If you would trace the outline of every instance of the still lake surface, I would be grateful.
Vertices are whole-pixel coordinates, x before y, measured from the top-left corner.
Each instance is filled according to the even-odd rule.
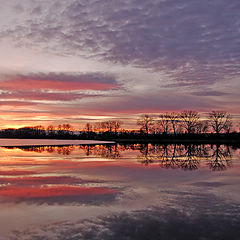
[[[108,240],[157,239],[169,240],[174,239],[218,239],[240,239],[240,148],[223,145],[165,145],[137,144],[115,145],[54,146],[0,147],[0,239],[7,240],[54,239],[67,240],[80,239],[97,240],[104,239]]]

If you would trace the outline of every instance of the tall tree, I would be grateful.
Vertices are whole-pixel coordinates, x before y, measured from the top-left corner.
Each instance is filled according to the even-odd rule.
[[[94,122],[94,127],[93,128],[95,132],[101,132],[102,130],[102,123],[100,122],[96,122],[95,124]]]
[[[89,134],[93,129],[93,128],[92,124],[88,123],[86,123],[85,128],[85,129],[88,133]]]
[[[137,125],[140,125],[141,126],[141,130],[142,130],[147,134],[149,134],[149,132],[154,123],[153,118],[146,114],[144,115],[142,115],[137,121]]]
[[[157,125],[159,126],[162,133],[166,134],[168,133],[170,128],[170,124],[171,122],[169,118],[169,114],[167,113],[159,115],[159,120],[157,121]]]
[[[206,120],[201,120],[203,121],[199,121],[196,126],[196,132],[199,134],[206,133],[208,129],[209,125],[208,121]]]
[[[171,125],[174,135],[176,135],[177,126],[179,122],[179,114],[174,112],[170,112],[168,117],[170,121]]]
[[[53,135],[54,131],[54,126],[53,125],[49,125],[47,128],[47,131],[49,135]]]
[[[109,121],[111,120],[103,122],[102,123],[102,128],[111,133],[113,129],[114,125],[113,127],[113,121]]]
[[[222,132],[224,129],[227,132],[229,132],[232,125],[232,119],[231,115],[223,111],[213,111],[209,113],[209,115],[210,125],[215,133],[218,134]]]
[[[199,122],[200,117],[198,113],[198,112],[190,110],[187,110],[183,111],[180,115],[182,121],[182,125],[185,130],[186,130],[188,134],[194,133],[196,129],[196,127]]]
[[[116,120],[114,121],[113,122],[113,126],[115,133],[115,135],[121,126],[122,124],[122,121]]]

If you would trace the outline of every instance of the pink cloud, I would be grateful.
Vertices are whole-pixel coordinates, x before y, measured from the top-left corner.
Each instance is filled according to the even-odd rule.
[[[13,80],[3,81],[5,82],[0,82],[0,87],[1,89],[12,90],[21,89],[28,90],[41,89],[45,89],[50,90],[48,89],[57,90],[67,91],[76,90],[91,90],[89,89],[96,90],[107,90],[118,87],[114,84],[102,83],[98,83],[78,82],[70,82],[72,83],[64,82],[56,82],[49,80],[28,79],[11,79]]]
[[[73,196],[80,197],[84,197],[84,196],[88,197],[99,196],[108,194],[112,195],[118,193],[118,191],[112,189],[99,187],[95,187],[89,188],[90,187],[68,186],[56,186],[50,187],[46,186],[36,187],[29,187],[9,186],[5,186],[0,188],[0,196],[8,198],[14,200],[18,201],[43,199],[46,198],[54,198],[75,197]]]
[[[77,74],[67,73],[37,73],[35,74],[22,75],[10,76],[6,76],[4,81],[0,82],[0,88],[6,90],[40,90],[38,89],[46,90],[50,90],[48,89],[55,90],[63,91],[82,90],[106,90],[113,89],[119,87],[119,86],[116,82],[114,77],[98,73],[85,74],[81,73]]]

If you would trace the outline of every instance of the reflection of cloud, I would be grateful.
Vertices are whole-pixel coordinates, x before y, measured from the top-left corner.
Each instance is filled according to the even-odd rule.
[[[0,178],[0,184],[11,184],[24,186],[25,185],[33,185],[52,184],[56,184],[60,185],[65,184],[74,184],[93,183],[98,183],[101,181],[93,180],[83,180],[83,179],[66,176],[49,176],[47,177],[29,177],[9,178]]]
[[[118,191],[112,189],[100,187],[87,187],[71,186],[67,186],[61,185],[63,186],[51,186],[31,187],[9,186],[4,186],[0,188],[0,194],[2,201],[27,202],[37,204],[50,204],[48,205],[57,204],[71,204],[75,203],[96,204],[105,204],[109,202],[114,200],[118,192]]]
[[[206,194],[194,194],[175,192],[175,196],[179,200],[186,200],[184,201],[177,201],[178,206],[174,205],[171,209],[168,205],[166,208],[156,207],[151,208],[128,213],[119,213],[105,217],[100,217],[94,220],[82,221],[74,223],[70,222],[55,224],[49,226],[45,226],[41,228],[29,229],[28,231],[16,232],[12,235],[12,239],[25,240],[32,239],[34,235],[41,239],[48,239],[51,235],[51,239],[67,239],[71,240],[76,239],[85,239],[94,240],[101,239],[108,240],[112,239],[121,240],[130,240],[161,239],[165,240],[174,239],[182,240],[191,239],[197,239],[195,240],[206,239],[216,240],[223,239],[232,239],[237,240],[240,233],[239,224],[240,220],[239,211],[239,206],[229,203],[225,203],[220,199],[216,199],[214,196]],[[182,202],[186,204],[181,207]]]
[[[194,182],[196,183],[191,184],[195,186],[199,186],[202,187],[200,186],[211,187],[222,187],[220,186],[228,185],[228,184],[221,182]]]

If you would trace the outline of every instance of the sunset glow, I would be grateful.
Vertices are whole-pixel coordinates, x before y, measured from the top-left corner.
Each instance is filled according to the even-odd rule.
[[[32,125],[43,125],[69,123],[77,129],[89,122],[99,121],[99,118],[123,120],[125,128],[135,129],[138,116],[145,113],[156,114],[168,111],[179,112],[186,109],[196,110],[204,114],[212,110],[222,110],[231,113],[236,121],[239,121],[240,60],[239,55],[239,1],[233,0],[229,2],[214,0],[210,2],[206,0],[198,2],[190,0],[178,1],[138,1],[137,6],[135,1],[97,1],[51,1],[9,0],[2,5],[0,12],[0,55],[0,128],[15,128]]]

